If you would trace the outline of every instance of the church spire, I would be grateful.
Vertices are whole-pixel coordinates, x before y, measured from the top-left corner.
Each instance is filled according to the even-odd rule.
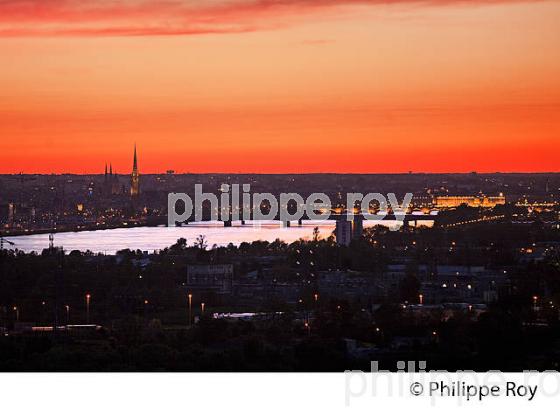
[[[134,150],[133,167],[133,172],[136,171],[136,172],[138,171],[137,166],[137,159],[136,142],[134,145]]]
[[[134,144],[134,148],[133,167],[131,177],[131,187],[130,192],[131,196],[138,196],[139,194],[139,176],[138,167],[137,156],[136,143]]]

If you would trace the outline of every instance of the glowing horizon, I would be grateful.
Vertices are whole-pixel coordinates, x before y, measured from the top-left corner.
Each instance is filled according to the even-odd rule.
[[[248,0],[192,2],[120,1],[31,1],[9,0],[0,3],[0,112],[0,173],[102,173],[106,161],[119,173],[131,172],[133,143],[137,142],[140,173],[180,172],[283,173],[324,172],[346,173],[465,172],[559,172],[560,124],[560,2],[555,0],[428,0]]]

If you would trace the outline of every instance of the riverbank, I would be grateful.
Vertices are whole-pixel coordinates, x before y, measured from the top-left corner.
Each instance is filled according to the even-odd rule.
[[[31,235],[48,234],[90,231],[97,231],[118,229],[122,228],[153,227],[159,226],[162,224],[150,223],[146,221],[127,221],[119,224],[103,225],[94,224],[82,225],[75,227],[60,226],[52,228],[25,229],[23,230],[0,230],[0,236],[5,237],[27,236]]]

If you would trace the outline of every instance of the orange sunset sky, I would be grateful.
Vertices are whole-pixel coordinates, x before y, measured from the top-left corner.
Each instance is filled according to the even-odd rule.
[[[181,172],[426,172],[560,171],[560,1],[454,0],[210,0],[188,1],[124,0],[2,0],[0,4],[0,173],[101,173],[107,160],[119,172],[131,172],[133,143],[138,143],[140,172],[149,173],[172,169]]]

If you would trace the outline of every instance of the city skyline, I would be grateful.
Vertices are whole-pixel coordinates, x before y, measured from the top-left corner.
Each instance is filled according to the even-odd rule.
[[[147,406],[241,404],[248,409],[266,402],[268,381],[282,397],[272,403],[274,408],[334,408],[378,404],[411,406],[503,400],[512,404],[557,399],[560,391],[550,392],[549,375],[560,370],[560,46],[560,0],[88,0],[0,0],[0,263],[0,372],[9,372],[5,408],[31,401],[42,408],[101,407],[120,398],[137,410]],[[386,392],[378,391],[374,374],[379,371],[411,374],[391,381]],[[176,380],[153,381],[150,372],[176,374]],[[236,372],[259,377],[233,386]],[[466,369],[473,373],[472,381],[451,380]],[[502,380],[486,382],[488,372],[503,372]],[[58,379],[56,372],[74,372],[71,378]],[[283,373],[282,380],[268,379],[266,373]],[[132,381],[125,373],[143,373]],[[516,377],[526,370],[535,378]],[[103,373],[93,380],[85,372]],[[414,377],[417,370],[433,377]],[[439,380],[442,370],[452,379]]]
[[[99,0],[91,2],[3,2],[0,6],[0,51],[9,62],[0,68],[0,173],[99,173],[101,158],[111,158],[114,169],[130,169],[129,147],[136,141],[142,148],[142,173],[175,172],[266,173],[322,172],[351,173],[460,172],[560,172],[557,159],[560,101],[560,50],[557,45],[560,2],[555,0],[533,1],[334,1],[209,1],[196,5],[179,2],[129,1],[112,4]]]

